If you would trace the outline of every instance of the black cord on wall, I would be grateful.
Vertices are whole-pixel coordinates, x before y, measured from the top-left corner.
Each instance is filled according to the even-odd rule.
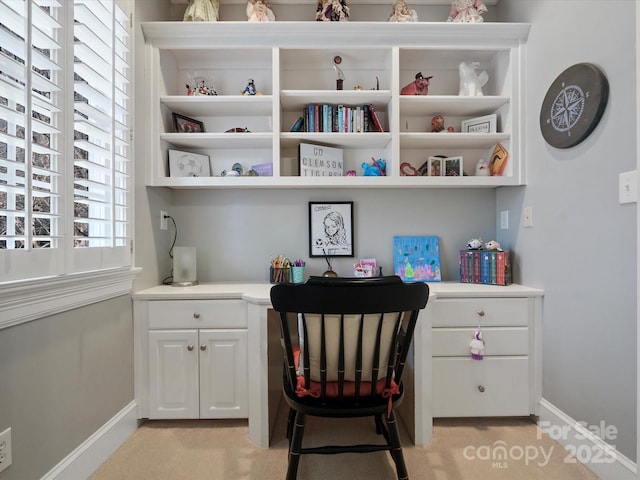
[[[174,218],[169,215],[165,215],[164,218],[171,220],[174,226],[174,237],[170,248],[168,253],[171,259],[173,259],[173,250],[177,240],[178,231],[177,230],[177,225]],[[162,283],[166,285],[173,283],[173,263],[172,263],[170,275],[164,279]]]

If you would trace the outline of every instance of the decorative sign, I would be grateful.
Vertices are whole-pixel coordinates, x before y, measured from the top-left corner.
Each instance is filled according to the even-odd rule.
[[[300,176],[315,176],[319,177],[334,176],[343,176],[343,150],[338,148],[302,143],[299,148],[300,168]]]
[[[548,144],[557,148],[569,148],[578,144],[587,138],[598,124],[607,104],[609,88],[607,78],[596,66],[588,63],[579,63],[568,68],[559,75],[549,88],[543,102],[540,114],[540,126],[543,137]]]

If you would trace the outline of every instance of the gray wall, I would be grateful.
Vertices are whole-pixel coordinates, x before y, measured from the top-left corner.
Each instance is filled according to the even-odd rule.
[[[523,206],[533,206],[534,228],[511,228],[502,238],[518,252],[522,283],[545,289],[543,317],[543,397],[574,419],[596,426],[602,421],[619,429],[618,437],[610,442],[633,461],[636,457],[636,262],[636,204],[618,205],[618,173],[636,169],[636,100],[635,1],[542,1],[500,0],[501,21],[531,22],[532,28],[527,46],[526,143],[528,186],[524,188],[504,188],[497,193],[498,210],[508,209],[518,217]],[[610,86],[609,103],[600,124],[589,138],[574,148],[559,151],[547,145],[541,135],[539,125],[540,108],[548,87],[565,68],[580,62],[592,62],[607,74]]]
[[[133,400],[133,343],[131,298],[128,295],[0,330],[0,431],[12,427],[12,465],[0,474],[1,480],[26,480],[40,478]]]

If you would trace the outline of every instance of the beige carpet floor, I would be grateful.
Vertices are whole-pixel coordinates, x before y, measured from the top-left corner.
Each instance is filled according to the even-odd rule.
[[[237,420],[147,421],[94,473],[90,480],[284,480],[287,460],[287,442],[284,432],[285,417],[281,411],[270,449],[257,448],[248,438],[247,421]],[[528,419],[439,419],[435,421],[433,438],[426,446],[413,446],[405,431],[401,432],[405,458],[410,478],[416,480],[506,480],[535,479],[556,480],[598,479],[591,471],[568,456],[565,449],[542,432]],[[325,480],[329,479],[372,480],[396,478],[393,464],[387,452],[365,454],[309,455],[302,457],[298,473],[298,480]],[[341,420],[310,418],[305,434],[305,447],[321,442],[344,443],[353,438],[359,443],[375,440],[376,436],[372,420],[364,419],[349,420],[347,428],[343,430]]]

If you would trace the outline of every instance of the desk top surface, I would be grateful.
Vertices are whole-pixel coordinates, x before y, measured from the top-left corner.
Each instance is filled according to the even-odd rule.
[[[270,304],[270,289],[272,285],[268,283],[239,283],[203,283],[198,285],[186,287],[176,287],[168,285],[161,285],[134,292],[133,300],[175,300],[198,299],[239,299],[258,304]],[[428,284],[430,288],[430,296],[438,298],[473,297],[537,297],[543,295],[543,290],[516,284],[505,286],[451,282],[434,282]]]

